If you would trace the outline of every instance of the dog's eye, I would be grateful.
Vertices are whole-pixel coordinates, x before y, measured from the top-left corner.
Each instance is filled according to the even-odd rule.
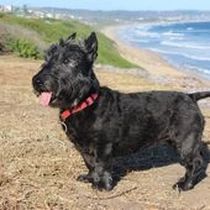
[[[69,61],[66,57],[63,61],[64,64],[68,64],[69,62]]]

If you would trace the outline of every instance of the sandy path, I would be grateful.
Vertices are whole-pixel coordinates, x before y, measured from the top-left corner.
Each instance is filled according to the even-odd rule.
[[[31,83],[31,77],[39,68],[41,62],[21,59],[11,56],[0,56],[0,209],[11,210],[9,209],[64,210],[76,209],[81,210],[128,210],[126,209],[138,210],[187,209],[210,209],[210,167],[207,172],[209,177],[205,179],[192,191],[180,194],[170,188],[184,172],[183,168],[177,163],[175,158],[167,148],[157,148],[152,150],[148,150],[136,156],[122,160],[116,165],[125,169],[126,174],[111,192],[98,192],[92,189],[89,184],[86,184],[75,181],[75,178],[86,170],[83,162],[71,143],[67,139],[61,129],[57,119],[57,110],[40,107],[37,102],[36,98],[32,92]],[[145,78],[127,74],[107,72],[105,67],[97,68],[96,73],[102,85],[107,85],[112,88],[120,90],[124,92],[139,91],[155,89],[170,89],[168,85],[155,84]],[[210,138],[210,110],[203,106],[202,110],[206,117],[206,121],[205,140]]]

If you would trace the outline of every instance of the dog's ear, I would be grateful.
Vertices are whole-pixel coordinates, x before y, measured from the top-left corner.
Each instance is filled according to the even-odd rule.
[[[88,59],[92,62],[96,59],[97,55],[98,45],[97,36],[96,38],[96,33],[94,32],[92,32],[89,37],[85,40],[85,45],[88,55]]]
[[[67,43],[70,42],[76,38],[76,32],[74,33],[72,33],[66,40]]]
[[[59,41],[59,45],[62,47],[66,44],[70,43],[70,42],[76,38],[76,32],[74,33],[72,33],[65,41],[62,37]]]
[[[59,43],[59,45],[63,47],[65,44],[65,42],[63,38],[60,38]]]

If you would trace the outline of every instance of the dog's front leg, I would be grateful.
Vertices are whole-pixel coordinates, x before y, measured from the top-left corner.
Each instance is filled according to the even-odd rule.
[[[111,172],[112,170],[112,143],[108,143],[104,145],[98,145],[95,147],[94,156],[94,169],[92,173],[93,183],[92,181],[93,187],[94,188],[96,188],[100,190],[105,189],[105,190],[110,191],[113,187],[113,181]]]
[[[87,174],[82,174],[77,177],[77,180],[83,182],[87,183],[89,182],[93,182],[92,174],[94,169],[94,157],[91,155],[86,153],[82,153],[82,156],[84,160],[85,164],[88,169],[89,170]]]

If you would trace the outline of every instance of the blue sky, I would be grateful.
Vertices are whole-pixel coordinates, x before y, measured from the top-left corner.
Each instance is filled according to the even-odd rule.
[[[66,8],[89,9],[94,10],[169,10],[186,9],[193,10],[191,9],[204,10],[210,10],[210,0],[56,0],[1,0],[0,4],[11,4],[20,6],[24,4],[28,5],[29,6],[36,6],[40,7],[45,6],[57,7]]]

